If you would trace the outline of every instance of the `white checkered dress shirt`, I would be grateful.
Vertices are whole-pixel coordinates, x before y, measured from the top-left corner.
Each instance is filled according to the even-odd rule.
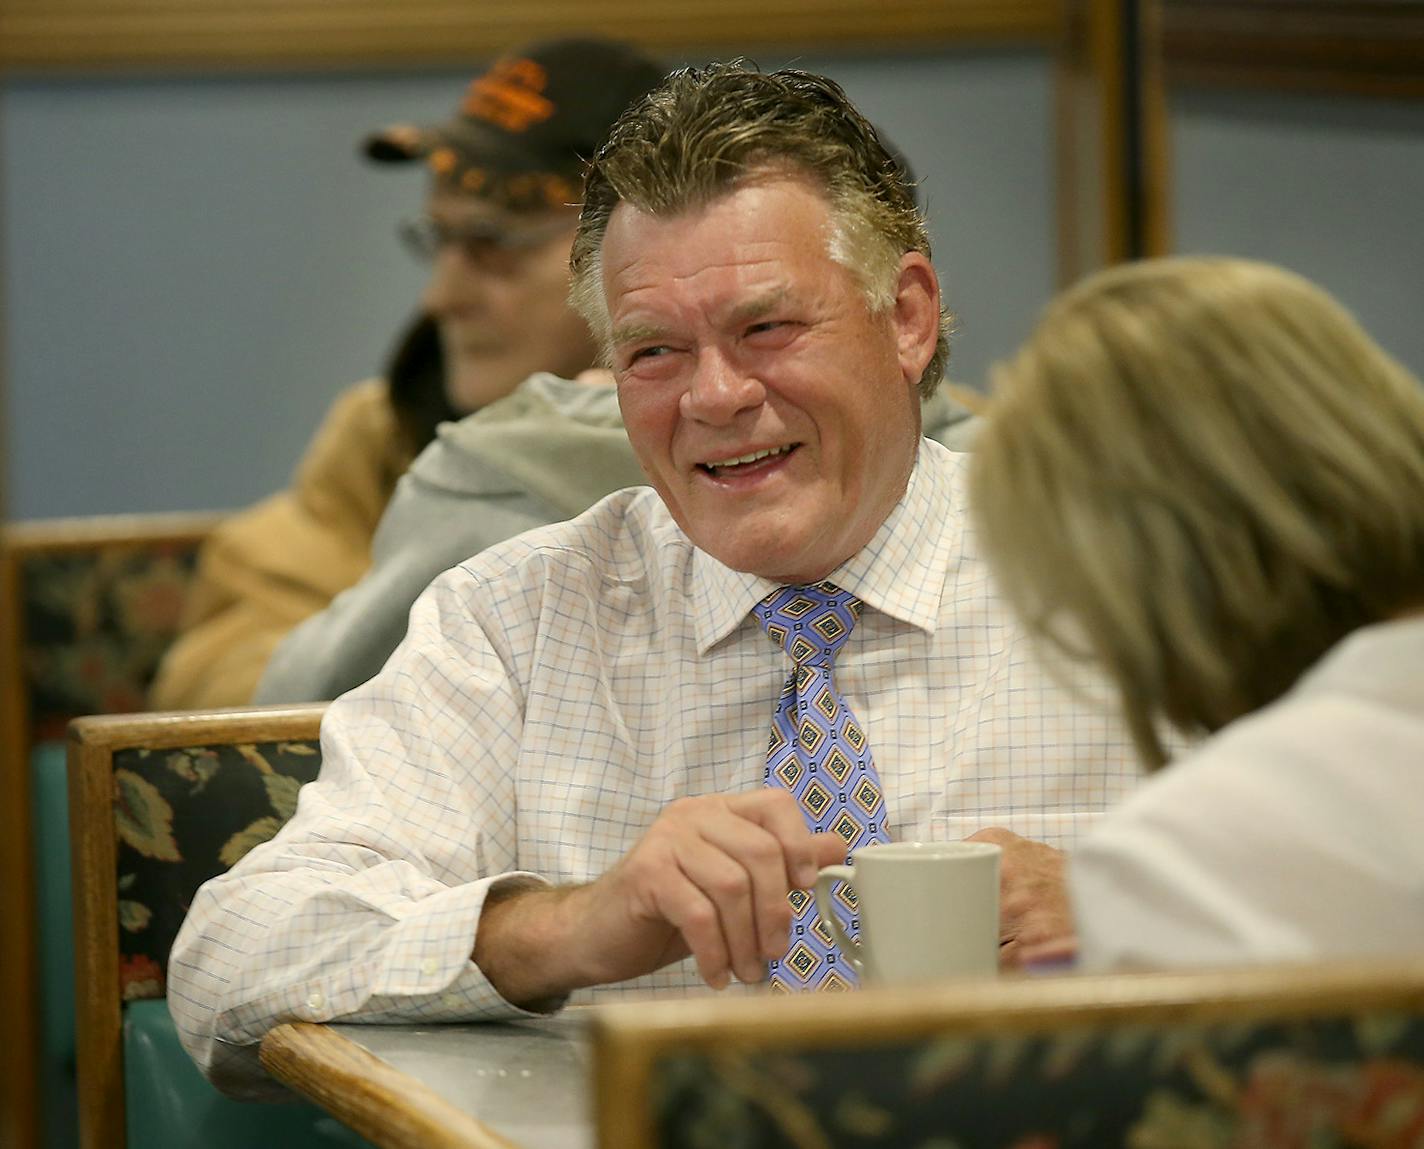
[[[555,883],[585,883],[613,866],[673,798],[760,788],[770,722],[790,661],[762,632],[750,610],[774,585],[726,568],[692,547],[652,490],[618,491],[572,522],[542,528],[484,552],[439,577],[414,606],[407,638],[378,677],[332,704],[322,729],[322,776],[303,790],[297,814],[281,833],[199,892],[172,954],[168,1002],[187,1046],[218,1080],[238,1088],[256,1070],[252,1047],[279,1020],[351,1018],[374,1021],[475,1019],[515,1014],[469,959],[489,885],[518,872]],[[836,683],[865,728],[882,778],[892,839],[961,837],[990,824],[1065,846],[1137,781],[1130,748],[1117,723],[1046,676],[994,592],[965,511],[964,457],[925,440],[907,494],[867,547],[828,577],[864,601],[863,616],[837,662]],[[575,994],[573,1002],[636,992],[698,990],[695,966],[688,960],[636,981]]]

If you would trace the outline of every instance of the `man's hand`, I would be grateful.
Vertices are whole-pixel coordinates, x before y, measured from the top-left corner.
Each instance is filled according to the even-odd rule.
[[[836,834],[811,834],[794,799],[783,790],[764,790],[682,799],[670,804],[635,847],[606,874],[584,887],[517,893],[491,902],[482,915],[473,958],[493,984],[510,1002],[525,1003],[557,999],[575,988],[620,981],[645,974],[692,954],[705,983],[723,989],[733,976],[746,983],[764,979],[767,961],[781,957],[788,950],[791,913],[787,893],[813,885],[820,867],[844,860],[846,845]]]
[[[1022,837],[1005,829],[994,827],[979,831],[966,840],[995,843],[1001,847],[1000,964],[1002,968],[1020,968],[1026,957],[1034,961],[1068,959],[1076,952],[1076,941],[1064,874],[1066,856],[1062,851]]]

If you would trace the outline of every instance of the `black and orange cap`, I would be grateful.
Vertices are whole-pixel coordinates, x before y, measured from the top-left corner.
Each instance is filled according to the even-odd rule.
[[[454,119],[436,126],[394,125],[369,135],[362,145],[366,155],[377,162],[397,163],[424,159],[441,189],[489,198],[513,210],[537,210],[580,202],[583,171],[622,111],[662,81],[666,68],[629,44],[595,38],[564,38],[535,43],[499,58],[488,70],[471,81]]]

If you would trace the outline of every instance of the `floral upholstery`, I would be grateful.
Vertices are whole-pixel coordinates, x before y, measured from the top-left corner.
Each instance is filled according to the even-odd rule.
[[[1289,1022],[1176,1023],[1128,1028],[1067,1030],[1057,1034],[935,1038],[866,1050],[864,1046],[771,1054],[730,1049],[664,1056],[654,1067],[653,1090],[660,1149],[736,1146],[744,1149],[896,1147],[900,1149],[1260,1149],[1407,1149],[1424,1145],[1424,1019],[1413,1015],[1361,1014]]]
[[[87,714],[136,712],[146,709],[146,694],[164,652],[177,633],[187,588],[191,581],[200,539],[179,541],[146,541],[141,544],[114,544],[81,549],[41,550],[26,556],[20,567],[20,595],[24,624],[23,673],[28,686],[31,742],[62,738],[68,719]]]
[[[162,750],[130,749],[114,753],[114,773],[122,993],[126,1001],[162,997],[169,951],[195,891],[204,881],[228,869],[252,847],[270,838],[295,811],[299,786],[316,777],[321,759],[316,742],[281,742]]]

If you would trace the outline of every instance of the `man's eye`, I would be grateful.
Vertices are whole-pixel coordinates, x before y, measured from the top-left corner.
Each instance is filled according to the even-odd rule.
[[[632,352],[628,357],[629,365],[643,359],[661,357],[669,351],[668,347],[660,345],[640,348]]]
[[[764,320],[750,325],[745,330],[744,338],[754,338],[768,336],[788,338],[798,326],[793,320]]]

